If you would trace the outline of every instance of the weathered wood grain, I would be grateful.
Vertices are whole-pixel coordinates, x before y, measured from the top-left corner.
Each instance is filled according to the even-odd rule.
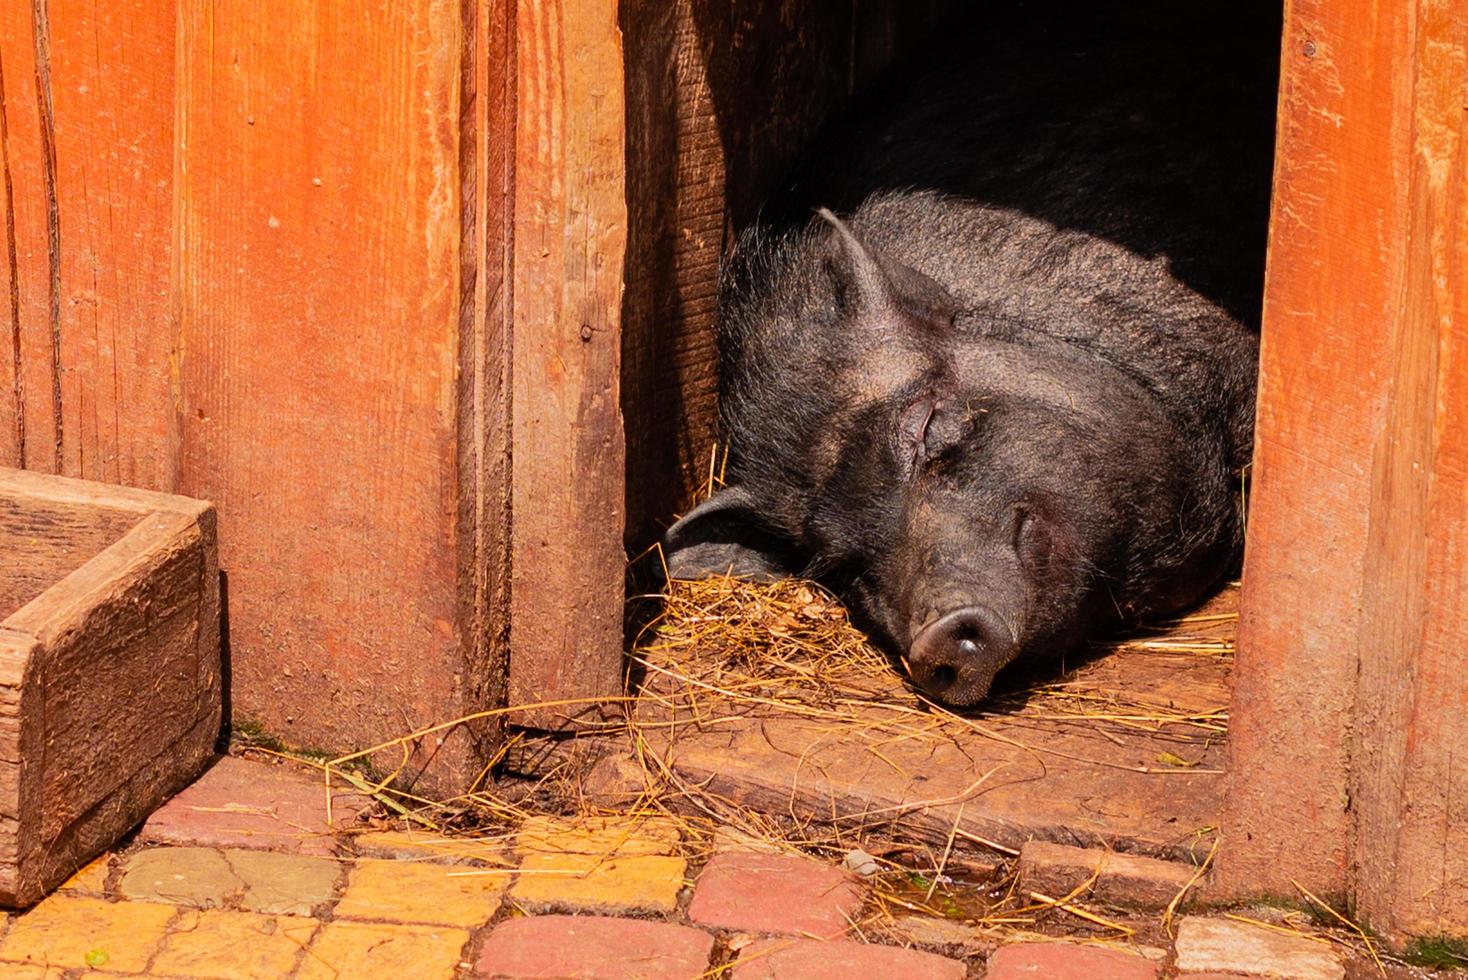
[[[1391,111],[1383,111],[1385,95],[1366,82],[1371,49],[1392,44],[1393,18],[1329,4],[1305,2],[1290,7],[1284,37],[1276,171],[1266,285],[1256,436],[1230,752],[1229,845],[1218,862],[1222,880],[1279,894],[1292,892],[1291,880],[1326,891],[1344,891],[1350,846],[1346,805],[1358,621],[1344,611],[1358,607],[1362,597],[1362,548],[1371,497],[1367,465],[1388,357],[1378,333],[1362,321],[1390,317],[1389,242],[1400,234],[1390,202],[1364,191],[1372,182],[1392,182]]]
[[[1392,360],[1382,374],[1386,392],[1371,462],[1371,496],[1364,568],[1352,766],[1353,882],[1359,913],[1393,935],[1468,935],[1468,745],[1468,681],[1460,665],[1468,629],[1468,438],[1464,428],[1468,390],[1460,353],[1468,340],[1468,206],[1468,122],[1468,11],[1458,2],[1423,2],[1410,8],[1395,47],[1392,84],[1407,110],[1393,134],[1401,238],[1393,243],[1395,270],[1389,318],[1375,325]]]
[[[53,327],[53,274],[49,233],[55,179],[46,166],[47,117],[42,113],[50,74],[38,60],[38,41],[41,37],[34,3],[7,3],[0,10],[0,71],[4,85],[3,138],[0,144],[0,164],[4,174],[6,262],[0,264],[0,274],[6,277],[7,314],[3,360],[7,362],[6,455],[0,457],[0,464],[30,465],[53,469],[60,468],[58,386],[55,367],[57,348]]]
[[[140,520],[135,512],[19,500],[13,497],[0,495],[0,619],[5,618],[115,541]]]
[[[512,539],[511,400],[515,133],[517,114],[513,0],[465,0],[465,48],[461,70],[460,163],[462,226],[458,416],[460,465],[459,552],[460,614],[465,645],[468,707],[498,707],[507,703]],[[473,725],[481,758],[492,758],[504,719]]]
[[[73,570],[60,570],[53,584],[0,622],[0,905],[26,905],[38,899],[98,851],[111,845],[164,799],[196,777],[213,753],[222,721],[219,587],[214,510],[201,502],[0,469],[0,498],[11,512],[41,514],[29,523],[43,524],[45,516],[65,512],[75,529],[81,513],[92,508],[103,526],[122,515],[132,526],[112,544],[99,543],[95,553]],[[95,505],[94,497],[161,503],[151,512]],[[77,539],[98,542],[102,536],[74,530]]]
[[[270,0],[250,5],[183,4],[179,44],[178,304],[181,336],[181,488],[216,501],[227,518],[220,559],[230,574],[234,709],[293,743],[359,747],[458,716],[465,682],[460,610],[460,489],[458,389],[462,229],[460,173],[461,9],[445,0],[383,4]],[[418,745],[414,769],[434,758],[448,773],[475,770],[461,734]]]
[[[171,443],[174,421],[169,374],[175,334],[169,290],[172,248],[175,2],[151,0],[30,0],[6,4],[0,15],[0,184],[5,216],[0,272],[0,463],[161,489],[173,488],[176,469]]]
[[[197,503],[171,495],[91,482],[57,478],[36,473],[0,467],[0,620],[112,544],[147,515],[161,512],[195,517],[202,511]]]
[[[520,0],[514,20],[515,107],[510,395],[511,548],[509,700],[516,705],[619,694],[622,682],[623,486],[625,459],[619,376],[621,306],[625,229],[622,47],[614,3]],[[538,727],[559,727],[580,705],[517,713],[517,722]]]
[[[1460,760],[1468,755],[1468,681],[1458,664],[1468,631],[1464,610],[1464,530],[1468,499],[1462,419],[1465,390],[1456,357],[1465,329],[1464,105],[1468,18],[1460,4],[1432,2],[1372,8],[1299,0],[1287,8],[1276,183],[1266,297],[1258,431],[1230,764],[1232,779],[1219,884],[1239,892],[1290,893],[1295,880],[1315,890],[1349,895],[1372,926],[1391,934],[1468,934],[1468,824],[1460,816],[1468,785]]]

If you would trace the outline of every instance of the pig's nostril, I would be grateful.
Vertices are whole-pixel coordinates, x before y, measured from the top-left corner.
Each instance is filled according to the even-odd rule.
[[[958,698],[960,703],[971,704],[985,694],[993,672],[992,666],[1005,652],[1000,646],[1004,634],[1002,621],[987,607],[969,606],[952,610],[926,625],[913,637],[908,656],[908,664],[914,682],[931,694],[946,700]]]

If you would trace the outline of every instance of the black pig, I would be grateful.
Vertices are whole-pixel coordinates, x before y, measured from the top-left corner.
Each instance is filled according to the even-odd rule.
[[[1099,629],[1179,610],[1196,601],[1233,569],[1242,545],[1239,475],[1250,459],[1258,338],[1234,314],[1181,281],[1174,269],[1193,236],[1155,236],[1154,248],[1127,247],[1065,218],[1055,187],[1046,188],[1041,217],[946,189],[890,190],[871,195],[843,219],[823,209],[805,225],[779,234],[757,227],[744,234],[724,272],[720,306],[722,422],[730,453],[729,485],[670,528],[665,547],[674,577],[808,575],[832,584],[872,634],[905,658],[914,681],[937,698],[960,707],[980,701],[1007,663],[1065,652]],[[1078,204],[1114,221],[1118,209],[1096,209],[1094,199]],[[961,146],[983,142],[961,132]]]

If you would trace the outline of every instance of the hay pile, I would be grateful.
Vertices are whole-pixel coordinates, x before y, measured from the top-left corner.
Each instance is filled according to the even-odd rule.
[[[1016,745],[1015,728],[1051,734],[1062,728],[1116,744],[1133,735],[1177,745],[1170,758],[1158,760],[1161,768],[1188,766],[1188,759],[1227,736],[1227,705],[1222,702],[1186,705],[1117,683],[1114,673],[1077,668],[1055,681],[1053,666],[1000,692],[978,712],[955,714],[906,683],[900,669],[851,624],[841,603],[816,584],[795,579],[761,584],[718,579],[670,582],[663,595],[663,612],[644,629],[633,649],[633,663],[643,672],[641,717],[685,718],[706,726],[765,710],[818,719],[833,726],[859,726],[874,738],[951,739],[974,734]],[[1200,657],[1231,662],[1237,613],[1205,610],[1098,649],[1094,654],[1144,654],[1183,661]],[[1020,747],[1042,754],[1049,752],[1043,739]],[[1002,719],[1006,735],[990,723]],[[653,702],[663,711],[645,710]]]

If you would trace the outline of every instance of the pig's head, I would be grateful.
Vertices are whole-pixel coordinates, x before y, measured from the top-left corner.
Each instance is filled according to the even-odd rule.
[[[943,702],[965,707],[984,699],[998,671],[1013,661],[1060,653],[1078,643],[1099,616],[1140,612],[1152,583],[1138,581],[1135,539],[1177,518],[1187,476],[1152,461],[1177,458],[1174,429],[1133,385],[1081,357],[1018,337],[1016,323],[967,307],[947,289],[884,246],[880,227],[861,234],[825,212],[822,220],[795,241],[754,250],[756,258],[728,273],[722,307],[724,425],[731,452],[729,485],[674,524],[665,541],[670,572],[679,579],[725,574],[758,579],[799,573],[826,581],[849,603],[858,622],[904,660],[915,683]]]

